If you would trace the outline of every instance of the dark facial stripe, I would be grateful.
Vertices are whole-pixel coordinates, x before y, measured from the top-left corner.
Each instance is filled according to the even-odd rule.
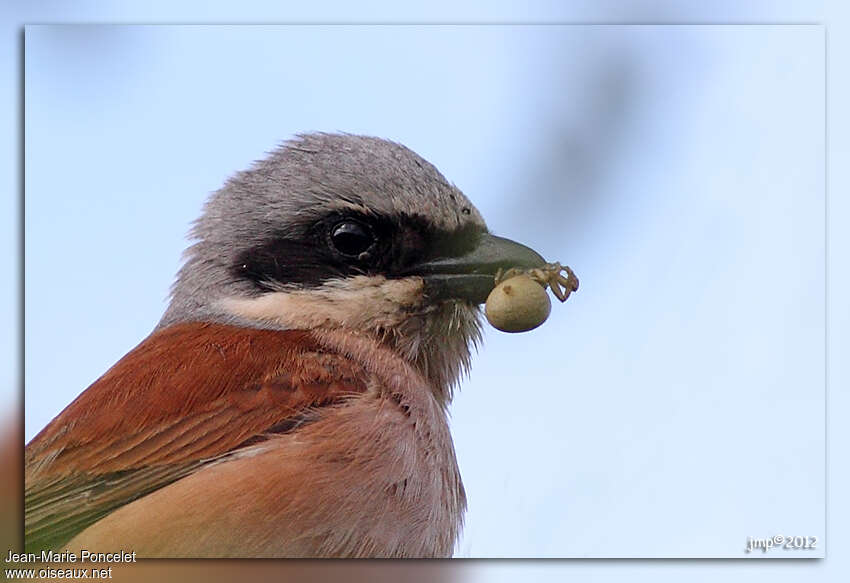
[[[436,230],[426,219],[416,216],[405,216],[391,219],[355,214],[333,214],[316,223],[303,238],[295,239],[281,235],[241,253],[231,267],[233,277],[250,280],[261,290],[270,290],[277,284],[295,284],[308,287],[321,285],[325,280],[364,274],[397,277],[412,270],[418,264],[440,258],[460,256],[474,248],[484,228],[470,224],[452,231]],[[375,234],[375,244],[362,256],[354,258],[343,255],[334,246],[330,236],[335,226],[348,219],[367,224]]]

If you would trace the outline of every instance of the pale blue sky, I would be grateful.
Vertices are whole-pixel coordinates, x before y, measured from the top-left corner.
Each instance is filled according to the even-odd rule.
[[[453,409],[454,431],[472,508],[460,555],[555,555],[567,545],[589,554],[735,554],[742,546],[741,529],[809,528],[813,502],[798,497],[822,487],[822,434],[808,432],[819,404],[807,373],[823,355],[823,333],[818,347],[815,312],[823,313],[823,233],[816,241],[818,202],[797,195],[822,189],[823,137],[809,121],[822,113],[822,58],[822,30],[770,29],[769,33],[741,29],[724,35],[680,33],[675,43],[656,34],[565,35],[547,43],[513,39],[509,58],[487,62],[485,56],[505,48],[476,44],[463,59],[427,44],[426,65],[446,54],[462,88],[440,92],[410,77],[395,79],[389,96],[426,104],[403,115],[381,87],[362,88],[368,81],[355,74],[341,76],[362,89],[329,97],[315,78],[295,109],[277,111],[270,96],[229,89],[227,70],[239,57],[186,47],[184,39],[140,39],[141,47],[101,61],[100,72],[84,71],[98,47],[82,47],[62,60],[80,65],[50,79],[43,110],[61,111],[42,160],[65,158],[55,172],[68,196],[51,219],[31,227],[32,192],[28,190],[28,295],[31,291],[32,234],[51,230],[62,245],[42,252],[52,258],[53,295],[34,319],[28,310],[28,374],[64,385],[34,398],[28,384],[27,437],[145,334],[156,321],[183,243],[182,236],[207,192],[288,133],[314,128],[362,131],[400,139],[433,161],[478,204],[495,232],[523,240],[577,268],[583,287],[540,331],[519,337],[492,333]],[[76,331],[77,351],[32,366],[32,323],[42,324],[42,354],[58,327]],[[525,214],[521,195],[548,189],[559,180],[584,187],[585,201],[548,200],[567,215],[533,207]],[[600,106],[589,89],[635,74],[626,103]],[[498,396],[528,390],[538,379],[550,389],[545,398],[530,397],[526,409],[505,411]],[[63,96],[81,102],[73,108],[51,92],[73,86],[106,89],[126,99],[112,101],[98,92]],[[561,160],[549,147],[558,134],[568,138],[587,164]],[[251,87],[275,88],[255,62],[235,78]],[[202,67],[194,78],[183,79],[187,64],[217,58],[219,71]],[[787,450],[764,446],[765,429],[788,436]],[[622,75],[594,75],[597,57]],[[819,486],[799,479],[820,463]],[[777,286],[776,277],[790,266],[796,278]],[[245,38],[238,49],[262,53],[258,43]],[[97,259],[74,269],[67,257]],[[84,171],[92,160],[101,160],[97,177]],[[525,429],[526,441],[512,438],[517,423]],[[344,53],[370,54],[368,43]],[[471,66],[484,61],[491,70],[483,74]],[[550,415],[550,409],[563,406],[568,414]]]

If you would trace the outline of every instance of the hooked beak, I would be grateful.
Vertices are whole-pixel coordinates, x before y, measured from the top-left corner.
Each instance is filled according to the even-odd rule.
[[[531,248],[508,239],[484,233],[475,248],[461,256],[437,259],[417,266],[416,273],[423,277],[426,296],[434,300],[462,299],[477,304],[484,303],[495,285],[495,275],[499,269],[542,267],[546,262],[544,258]]]

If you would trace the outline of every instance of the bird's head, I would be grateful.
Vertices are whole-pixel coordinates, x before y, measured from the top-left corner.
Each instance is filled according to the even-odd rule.
[[[320,133],[303,135],[280,146],[265,159],[233,177],[209,199],[191,234],[195,242],[189,249],[172,291],[172,300],[158,327],[189,321],[210,321],[273,329],[342,329],[375,337],[413,364],[428,379],[443,403],[450,398],[453,385],[469,364],[470,350],[480,337],[479,308],[494,285],[494,275],[499,268],[534,267],[544,264],[543,258],[528,247],[490,234],[480,213],[461,191],[445,179],[435,167],[402,145],[373,137]]]

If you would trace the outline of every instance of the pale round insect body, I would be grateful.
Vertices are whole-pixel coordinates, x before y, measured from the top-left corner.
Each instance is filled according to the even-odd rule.
[[[540,326],[548,317],[551,310],[551,303],[546,289],[539,283],[524,273],[509,278],[498,284],[490,293],[485,303],[485,314],[489,323],[499,330],[506,332],[525,332]]]

